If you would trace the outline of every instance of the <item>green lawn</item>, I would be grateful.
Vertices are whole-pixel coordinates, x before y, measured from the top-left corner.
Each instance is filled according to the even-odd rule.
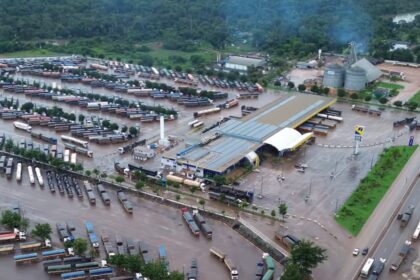
[[[420,105],[420,89],[414,96],[409,99],[409,102],[415,102]]]
[[[336,218],[337,222],[345,228],[352,234],[356,236],[360,231],[365,223],[368,219],[387,191],[392,184],[418,146],[409,147],[407,146],[396,146],[384,150],[379,159],[375,165],[366,177],[362,179],[358,187],[348,199],[337,214]]]
[[[399,90],[404,89],[404,86],[397,84],[382,82],[380,82],[376,84],[376,87],[380,87],[390,89],[392,90],[393,89]]]
[[[0,58],[12,58],[29,57],[33,57],[52,56],[57,55],[57,53],[51,51],[46,49],[32,49],[34,50],[16,51],[18,52],[2,53],[0,54]]]

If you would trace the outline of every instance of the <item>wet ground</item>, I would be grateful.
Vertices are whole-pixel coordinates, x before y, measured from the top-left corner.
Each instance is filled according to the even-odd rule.
[[[400,111],[393,112],[385,111],[380,118],[352,111],[349,104],[336,104],[334,108],[343,111],[344,122],[340,123],[335,129],[330,131],[326,137],[318,136],[315,143],[310,146],[305,146],[293,156],[285,159],[276,160],[270,159],[262,162],[259,172],[254,172],[241,180],[243,185],[248,189],[254,190],[257,196],[262,191],[263,199],[256,198],[253,202],[268,213],[277,208],[282,201],[287,203],[290,215],[283,227],[278,223],[274,224],[256,217],[247,217],[255,224],[268,236],[273,237],[275,230],[281,229],[300,238],[310,239],[328,250],[328,260],[315,270],[315,276],[319,279],[333,279],[334,275],[340,271],[340,265],[354,246],[353,238],[334,221],[334,214],[342,205],[355,189],[361,180],[375,163],[384,147],[392,145],[407,145],[410,135],[414,136],[417,142],[420,136],[419,132],[408,133],[408,128],[393,129],[392,122],[414,114]],[[354,125],[366,125],[366,132],[361,144],[365,145],[377,143],[378,145],[361,148],[360,153],[357,157],[352,156],[354,149],[342,147],[354,145]],[[304,173],[298,172],[294,165],[305,162],[309,166]],[[397,137],[394,143],[381,144],[385,139]],[[324,144],[341,146],[341,148],[325,148]],[[282,174],[285,178],[285,182],[278,182],[277,177]],[[404,134],[398,137],[400,133]]]
[[[209,248],[213,246],[220,248],[233,259],[239,270],[242,279],[252,279],[258,260],[262,257],[262,252],[227,226],[217,221],[207,219],[208,224],[213,228],[213,240],[208,240],[202,236],[198,238],[193,237],[181,218],[180,211],[136,197],[129,197],[134,204],[134,213],[130,215],[126,213],[116,199],[114,190],[109,189],[112,197],[111,207],[106,207],[98,198],[96,206],[91,206],[86,199],[70,198],[64,195],[50,193],[48,187],[30,186],[27,173],[23,177],[23,183],[19,184],[13,179],[8,181],[4,176],[0,176],[0,205],[2,210],[6,209],[15,203],[19,204],[25,215],[33,223],[52,223],[54,233],[53,241],[59,243],[55,228],[56,223],[70,221],[76,225],[77,233],[86,236],[84,221],[92,221],[99,236],[101,229],[106,229],[112,239],[117,233],[124,238],[130,238],[136,241],[142,240],[149,244],[153,255],[158,257],[158,247],[162,244],[166,245],[171,269],[181,271],[188,271],[192,258],[197,258],[200,269],[200,279],[228,279],[228,272],[224,265],[209,255]],[[40,264],[31,264],[16,266],[13,260],[13,255],[0,256],[1,279],[25,280],[30,279],[49,279]]]

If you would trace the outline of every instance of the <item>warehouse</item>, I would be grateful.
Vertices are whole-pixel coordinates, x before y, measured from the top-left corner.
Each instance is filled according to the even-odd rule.
[[[313,137],[312,133],[302,134],[294,129],[298,126],[335,103],[335,99],[321,96],[305,94],[288,94],[251,114],[241,119],[233,118],[219,126],[202,135],[202,139],[209,138],[214,134],[219,136],[213,138],[214,140],[207,142],[191,138],[186,147],[172,150],[162,156],[162,166],[180,172],[187,170],[194,172],[198,177],[211,176],[217,174],[226,174],[245,162],[249,162],[255,166],[259,166],[259,158],[258,154],[265,145],[281,154],[292,151]]]
[[[225,61],[224,67],[227,69],[232,70],[242,71],[246,72],[247,71],[249,67],[262,67],[266,65],[266,60],[262,58],[251,57],[241,56],[229,56]]]

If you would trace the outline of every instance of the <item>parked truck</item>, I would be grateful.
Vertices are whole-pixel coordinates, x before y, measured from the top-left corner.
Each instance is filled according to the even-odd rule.
[[[420,232],[420,222],[419,222],[412,236],[412,240],[415,241],[419,238]]]
[[[98,184],[97,187],[97,189],[100,195],[102,200],[105,205],[109,206],[111,202],[109,194],[105,188],[102,184]]]
[[[240,278],[238,278],[239,276],[238,271],[236,267],[233,263],[231,259],[227,257],[227,255],[223,253],[220,249],[213,247],[210,248],[210,253],[216,257],[226,265],[226,266],[229,270],[231,275],[230,279],[235,280]]]
[[[118,192],[117,190],[117,195],[118,199],[121,203],[126,211],[131,214],[133,212],[133,208],[132,204],[127,198],[126,194],[121,190],[119,190]]]
[[[93,189],[89,181],[86,180],[83,182],[84,186],[88,199],[91,204],[95,204],[96,203],[96,199],[94,194]]]
[[[184,220],[188,226],[190,230],[195,236],[199,237],[199,229],[190,212],[189,212],[188,208],[182,208],[181,210],[182,216]]]
[[[187,274],[187,280],[198,280],[198,268],[197,261],[196,259],[192,259],[192,264],[191,262],[190,270]]]
[[[4,243],[18,241],[22,241],[26,240],[26,236],[25,232],[17,230],[16,228],[12,230],[5,230],[0,232],[0,242]]]
[[[48,239],[47,239],[43,242],[38,241],[34,241],[22,243],[21,242],[19,247],[22,252],[27,251],[34,251],[43,249],[47,248],[51,248],[51,241]]]
[[[200,228],[202,232],[208,239],[212,239],[212,231],[210,227],[206,222],[202,215],[197,211],[197,212],[194,212],[193,216],[196,223]]]
[[[99,248],[99,243],[98,239],[94,230],[94,227],[92,223],[87,221],[85,224],[89,239],[93,248]]]

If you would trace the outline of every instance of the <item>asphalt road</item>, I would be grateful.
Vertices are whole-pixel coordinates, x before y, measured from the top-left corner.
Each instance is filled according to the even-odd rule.
[[[357,237],[354,244],[356,248],[372,247],[373,245],[378,239],[390,220],[390,218],[398,207],[410,185],[418,176],[420,168],[420,149],[417,149],[393,184],[385,195],[380,203],[370,217]],[[365,261],[366,258],[353,258],[350,251],[345,262],[347,265],[342,268],[341,275],[343,275],[343,279],[356,279],[360,272],[361,267]]]
[[[402,205],[400,213],[407,209],[409,205],[415,205],[415,209],[412,217],[407,226],[402,229],[398,220],[394,220],[382,241],[373,255],[374,259],[383,258],[387,259],[385,268],[380,278],[383,279],[401,279],[401,273],[405,271],[411,267],[410,262],[406,261],[404,263],[397,272],[390,272],[389,267],[398,254],[400,249],[406,240],[411,240],[412,235],[420,220],[420,180],[418,180],[416,185],[403,205]],[[413,243],[413,248],[417,244]],[[411,255],[416,255],[413,251]]]

